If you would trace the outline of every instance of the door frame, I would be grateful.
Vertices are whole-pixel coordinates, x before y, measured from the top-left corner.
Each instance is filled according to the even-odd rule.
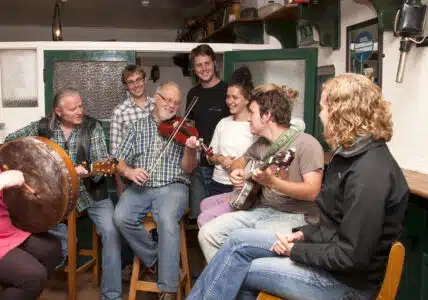
[[[230,51],[224,52],[224,80],[227,81],[229,76],[234,72],[234,63],[239,62],[262,61],[289,60],[305,60],[305,76],[304,111],[304,119],[306,127],[305,132],[314,135],[315,131],[315,122],[317,117],[316,112],[316,70],[318,62],[318,48],[299,48],[295,49],[280,49],[258,50]]]

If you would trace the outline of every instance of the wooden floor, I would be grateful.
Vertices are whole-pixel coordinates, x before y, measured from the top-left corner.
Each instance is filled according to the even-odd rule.
[[[78,276],[77,281],[77,291],[78,289],[77,298],[79,300],[95,300],[100,299],[100,294],[99,287],[95,288],[92,287],[92,278],[90,273],[86,273]],[[48,287],[44,291],[42,295],[46,300],[67,300],[67,287],[66,282],[62,280],[54,279],[49,282]],[[139,292],[137,295],[137,300],[154,300],[159,298],[155,294]],[[129,283],[123,283],[123,300],[128,299]]]
[[[198,230],[187,230],[187,241],[189,262],[193,280],[194,281],[203,269],[204,261],[203,255],[200,249],[197,237]],[[61,272],[56,275],[54,279],[50,280],[42,295],[44,298],[43,300],[67,300],[67,284],[65,274]],[[89,272],[82,274],[78,274],[77,279],[77,300],[95,300],[100,299],[100,294],[99,287],[94,288],[92,285],[92,274]],[[150,293],[137,292],[137,300],[153,300],[158,299],[158,295]],[[123,282],[123,294],[122,299],[124,300],[128,299],[129,282]]]

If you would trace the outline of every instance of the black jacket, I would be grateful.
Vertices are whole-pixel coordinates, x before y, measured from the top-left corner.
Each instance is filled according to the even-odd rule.
[[[297,242],[292,249],[290,257],[293,261],[330,271],[335,278],[344,283],[359,290],[377,292],[382,284],[391,244],[399,238],[401,232],[409,195],[409,189],[402,171],[394,159],[384,141],[363,140],[352,149],[347,151],[339,152],[333,156],[325,172],[322,188],[316,200],[320,211],[320,223],[316,225],[310,225],[297,228],[304,233],[305,241]]]

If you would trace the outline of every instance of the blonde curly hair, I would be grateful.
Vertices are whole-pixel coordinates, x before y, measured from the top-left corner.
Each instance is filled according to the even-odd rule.
[[[370,137],[375,140],[381,140],[389,141],[393,133],[393,125],[389,102],[385,101],[382,95],[381,88],[366,77],[358,74],[347,73],[333,78],[324,83],[321,100],[325,100],[324,105],[326,105],[328,120],[324,127],[324,136],[327,142],[332,149],[336,149],[340,146],[347,148],[351,147],[354,143],[356,137]]]

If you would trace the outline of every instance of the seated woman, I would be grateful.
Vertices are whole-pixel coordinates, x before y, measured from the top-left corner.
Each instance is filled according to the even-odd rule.
[[[232,75],[228,83],[227,95],[226,102],[229,108],[231,115],[221,120],[216,126],[210,146],[215,154],[207,158],[209,162],[215,165],[212,181],[208,187],[208,191],[211,196],[203,200],[200,205],[201,212],[198,218],[198,225],[200,227],[207,222],[223,213],[232,211],[228,203],[228,197],[224,194],[233,191],[233,186],[229,178],[228,170],[234,159],[240,157],[257,138],[251,133],[249,124],[250,114],[248,107],[250,93],[254,87],[252,80],[252,76],[248,68],[244,66],[237,69]]]
[[[240,296],[246,299],[255,299],[260,290],[288,299],[373,299],[379,291],[385,272],[390,248],[401,232],[409,194],[408,186],[402,171],[388,149],[386,142],[392,138],[392,118],[388,103],[383,99],[380,88],[364,76],[355,74],[344,74],[329,80],[323,87],[320,117],[324,125],[325,140],[335,152],[325,172],[323,186],[317,198],[317,203],[320,210],[320,222],[315,225],[307,225],[299,228],[293,234],[286,236],[276,233],[251,229],[235,231],[200,276],[187,299],[234,299]]]
[[[20,230],[12,224],[8,214],[7,208],[3,200],[3,193],[0,192],[0,284],[2,288],[0,291],[0,299],[27,300],[37,299],[42,292],[45,283],[48,277],[55,267],[61,260],[61,249],[59,241],[48,233],[34,234]],[[21,171],[11,170],[0,173],[0,191],[6,188],[22,186],[25,180]]]

